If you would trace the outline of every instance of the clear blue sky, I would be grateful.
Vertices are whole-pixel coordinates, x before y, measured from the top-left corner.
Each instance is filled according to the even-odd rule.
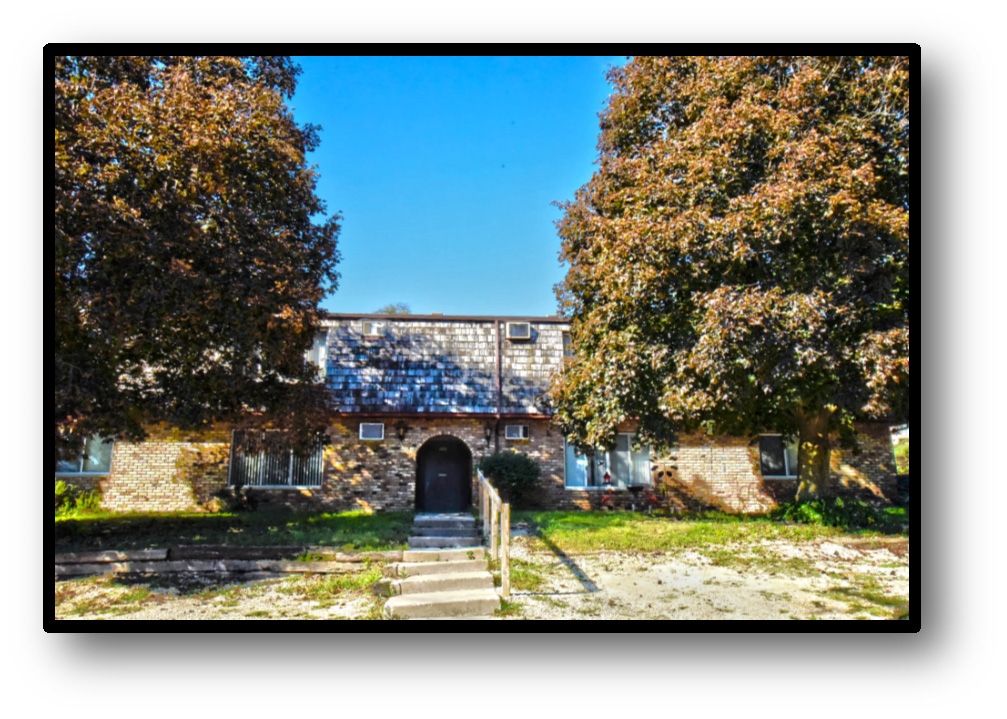
[[[595,169],[598,116],[610,91],[604,71],[625,61],[624,57],[371,58],[348,57],[296,57],[303,70],[292,105],[297,122],[322,125],[321,145],[309,158],[320,174],[318,190],[330,213],[343,214],[340,242],[340,288],[322,304],[333,312],[371,312],[388,303],[406,302],[414,313],[548,315],[557,312],[552,286],[564,276],[554,222],[562,213],[550,203],[571,199]]]

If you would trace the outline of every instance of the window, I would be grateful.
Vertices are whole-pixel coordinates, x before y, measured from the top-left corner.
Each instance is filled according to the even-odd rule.
[[[644,486],[652,486],[652,480],[649,461],[649,449],[645,447],[637,451],[632,448],[632,434],[618,434],[615,449],[607,452],[599,451],[585,455],[580,453],[570,444],[565,444],[565,463],[566,473],[565,486],[569,488],[594,488],[605,487],[604,479],[606,472],[610,475],[612,487]]]
[[[322,483],[322,456],[324,444],[323,438],[319,437],[307,453],[295,451],[287,433],[279,431],[245,430],[235,430],[232,435],[231,458],[229,472],[229,484],[267,487],[319,487]]]
[[[327,334],[323,332],[316,335],[311,349],[306,352],[305,357],[307,362],[318,370],[318,378],[323,380],[326,376],[327,348]]]
[[[896,471],[897,475],[906,475],[910,474],[910,430],[908,425],[902,425],[900,426],[891,428],[891,439]]]
[[[564,331],[562,335],[563,357],[570,357],[574,356],[574,354],[570,332]]]
[[[798,471],[798,447],[797,440],[786,441],[782,435],[763,435],[759,437],[760,460],[761,472],[764,478],[796,478]]]
[[[505,425],[505,440],[529,440],[529,429],[528,425]]]
[[[531,340],[532,334],[530,323],[526,322],[508,322],[506,325],[506,337],[510,340]]]
[[[109,474],[113,447],[113,440],[95,435],[86,439],[81,455],[73,459],[57,461],[56,474]]]
[[[359,439],[364,440],[368,440],[379,441],[384,439],[384,423],[361,423],[359,426]]]

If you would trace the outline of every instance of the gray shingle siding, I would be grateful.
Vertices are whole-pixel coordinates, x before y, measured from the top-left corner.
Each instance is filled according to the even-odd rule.
[[[380,319],[381,329],[377,337],[363,336],[363,319],[329,318],[325,323],[328,328],[326,381],[339,412],[382,413],[497,413],[496,352],[496,333],[494,320],[443,321],[408,319]],[[505,338],[505,328],[501,322],[502,393],[499,411],[504,414],[542,414],[545,410],[541,398],[562,361],[562,334],[567,325],[532,321],[531,341],[510,341]]]

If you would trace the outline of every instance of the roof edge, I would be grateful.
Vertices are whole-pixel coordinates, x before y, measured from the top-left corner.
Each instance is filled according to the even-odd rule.
[[[412,314],[343,313],[337,313],[325,312],[320,315],[323,320],[377,319],[395,321],[456,322],[466,322],[479,321],[490,322],[494,321],[527,322],[558,324],[569,324],[572,320],[559,316],[509,316],[489,315],[485,316],[471,315]]]

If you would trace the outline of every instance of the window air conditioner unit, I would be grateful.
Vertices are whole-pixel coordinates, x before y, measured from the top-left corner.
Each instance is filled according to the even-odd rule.
[[[532,336],[530,323],[526,322],[508,322],[506,325],[506,337],[510,340],[530,340]]]
[[[375,440],[379,441],[384,439],[384,423],[361,423],[359,426],[359,439],[364,440]]]
[[[381,322],[365,321],[362,324],[362,335],[365,337],[371,337],[371,338],[384,336],[385,324]]]
[[[529,429],[528,425],[505,425],[505,440],[525,440],[529,439]]]

